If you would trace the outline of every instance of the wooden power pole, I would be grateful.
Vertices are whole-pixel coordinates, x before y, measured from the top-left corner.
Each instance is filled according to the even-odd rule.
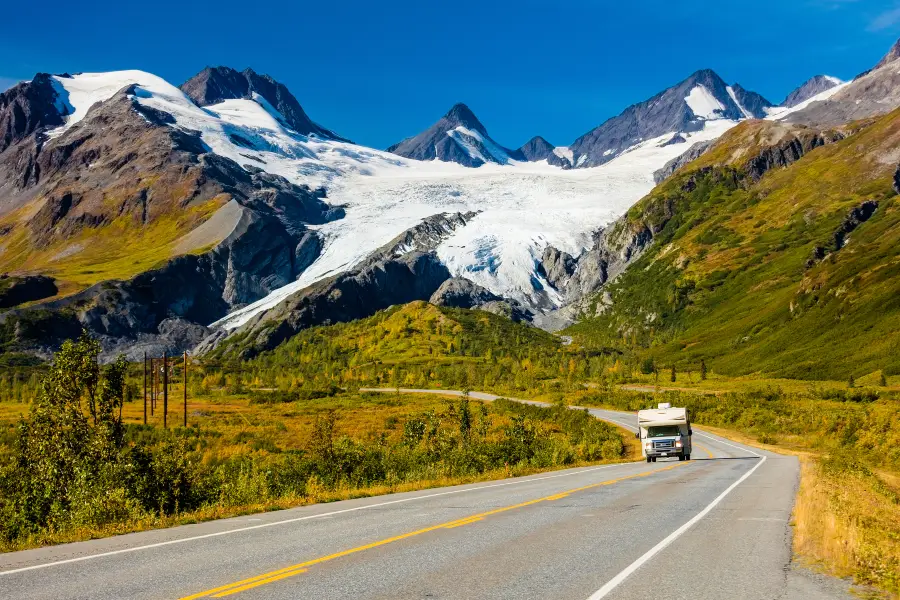
[[[155,360],[151,356],[149,365],[150,371],[150,415],[153,416],[154,414],[156,394],[155,384],[156,378],[155,364]]]
[[[163,424],[165,429],[167,426],[167,418],[168,396],[168,368],[167,353],[164,351],[163,360]]]
[[[144,352],[143,369],[143,400],[144,404],[143,409],[144,415],[144,424],[147,425],[147,354],[148,353]]]
[[[187,353],[188,352],[184,351],[183,360],[183,398],[184,412],[183,425],[186,429],[187,425],[187,406],[188,364],[188,360]]]

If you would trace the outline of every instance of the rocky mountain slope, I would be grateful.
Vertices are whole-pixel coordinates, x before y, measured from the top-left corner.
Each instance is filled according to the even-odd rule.
[[[835,92],[822,101],[812,103],[800,109],[783,118],[791,122],[824,127],[835,126],[852,121],[884,115],[900,105],[900,48],[896,43],[874,68],[865,72],[849,83],[833,88]]]
[[[127,339],[165,346],[172,337],[162,323],[179,318],[201,326],[292,281],[318,255],[316,236],[306,227],[340,217],[343,213],[321,201],[324,194],[210,152],[197,132],[171,127],[173,116],[139,102],[143,91],[135,84],[128,85],[103,102],[92,105],[77,122],[65,127],[60,124],[70,116],[59,80],[42,75],[3,94],[2,105],[14,107],[3,114],[15,141],[0,154],[0,238],[3,244],[0,268],[5,271],[49,274],[52,285],[39,286],[45,293],[31,292],[30,301],[63,293],[64,299],[2,315],[7,341],[14,341],[23,348],[43,351],[53,347],[62,338],[85,327],[103,338],[110,349]],[[49,333],[36,316],[49,310],[56,311]],[[179,343],[195,344],[197,338],[178,333]]]
[[[726,134],[707,153],[672,176],[628,212],[591,251],[606,269],[626,261],[626,268],[585,306],[588,318],[570,331],[596,343],[625,337],[647,348],[660,364],[675,363],[694,370],[702,359],[719,373],[743,374],[761,371],[778,376],[821,379],[838,378],[884,369],[891,373],[900,371],[900,363],[889,349],[900,342],[900,311],[893,300],[900,291],[897,269],[900,228],[896,209],[900,110],[871,123],[827,130],[763,121],[744,123]]]

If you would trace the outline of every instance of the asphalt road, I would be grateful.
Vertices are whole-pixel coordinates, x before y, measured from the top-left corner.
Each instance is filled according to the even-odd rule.
[[[791,563],[789,519],[799,475],[796,459],[747,448],[694,428],[693,461],[680,462],[676,459],[572,469],[527,477],[339,502],[16,553],[0,555],[0,599],[174,599],[224,597],[239,599],[545,598],[574,599],[720,598],[735,599],[849,598],[846,583],[809,573]],[[634,431],[634,415],[593,409],[591,413]],[[489,394],[471,393],[472,398],[495,399]]]

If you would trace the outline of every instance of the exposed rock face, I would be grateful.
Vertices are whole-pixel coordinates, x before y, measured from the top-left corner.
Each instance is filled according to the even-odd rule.
[[[31,82],[21,83],[0,94],[0,154],[12,145],[24,139],[39,130],[63,125],[63,117],[58,100],[58,94],[49,75],[45,73],[38,73]]]
[[[516,151],[516,155],[521,157],[524,161],[534,162],[548,159],[549,157],[554,156],[554,146],[540,136],[535,136]]]
[[[303,329],[317,325],[348,321],[364,317],[392,305],[428,299],[451,274],[433,253],[415,251],[396,258],[367,261],[362,267],[319,282],[292,296],[271,310],[261,314],[237,330],[237,334],[247,334],[249,343],[244,349],[243,356],[252,356],[259,352],[274,348]]]
[[[788,108],[796,106],[818,94],[839,85],[841,81],[833,77],[822,75],[816,75],[805,82],[789,94],[780,106]]]
[[[466,279],[457,277],[445,280],[429,299],[429,303],[441,306],[470,309],[491,302],[501,301],[503,299],[488,290]]]
[[[0,276],[0,309],[10,308],[26,302],[35,301],[54,296],[59,292],[52,278],[38,275],[34,276],[15,277],[4,274]]]
[[[699,157],[715,144],[715,140],[699,142],[692,145],[682,154],[666,163],[662,168],[655,171],[653,175],[655,184],[659,184],[672,175],[675,171]]]
[[[557,290],[563,289],[568,280],[574,272],[577,265],[576,259],[569,254],[559,250],[551,246],[547,246],[543,252],[541,261],[538,266],[538,270]]]
[[[736,104],[729,93],[727,84],[711,70],[700,70],[685,80],[648,100],[631,106],[618,116],[611,119],[581,137],[571,145],[577,167],[590,167],[597,166],[613,159],[626,149],[642,141],[673,132],[691,132],[701,130],[707,118],[694,114],[686,99],[696,87],[701,86],[723,107],[715,112],[715,118],[739,120],[747,117],[744,111],[757,118],[765,117],[764,108],[772,105],[760,96],[736,85],[731,88],[741,105]]]
[[[251,99],[255,93],[260,96],[279,112],[284,120],[284,125],[303,135],[316,135],[324,138],[342,140],[335,133],[313,122],[287,87],[267,75],[261,75],[248,68],[241,72],[227,67],[208,67],[180,86],[182,90],[200,106],[208,106],[230,99]]]
[[[303,329],[317,325],[347,321],[368,316],[388,306],[419,300],[428,300],[451,275],[434,253],[434,249],[456,229],[465,224],[478,213],[435,214],[399,236],[375,252],[359,265],[343,273],[316,283],[292,295],[273,308],[258,315],[237,329],[233,333],[247,336],[241,351],[248,356],[274,347]],[[196,348],[198,352],[209,352],[225,339],[226,333],[217,330]]]
[[[731,87],[737,101],[744,110],[749,113],[748,117],[757,118],[764,118],[766,115],[766,109],[773,106],[768,100],[758,93],[745,89],[739,84],[735,83]]]
[[[850,210],[847,215],[832,235],[827,244],[815,246],[810,257],[804,266],[808,269],[814,267],[831,253],[840,251],[844,247],[848,235],[862,224],[870,219],[877,209],[879,205],[878,201],[870,200],[864,202]]]
[[[465,104],[460,103],[453,106],[450,111],[437,122],[425,131],[389,147],[387,151],[412,159],[427,161],[436,159],[447,162],[454,162],[470,167],[478,167],[488,162],[506,164],[513,152],[499,145],[490,138],[485,127]]]
[[[802,129],[784,138],[776,144],[764,148],[759,154],[748,161],[746,169],[748,175],[754,182],[758,181],[765,173],[774,168],[785,167],[800,159],[808,152],[818,147],[839,141],[845,137],[839,131],[819,131],[812,129]]]
[[[572,166],[567,159],[557,154],[553,145],[540,136],[536,136],[510,155],[510,156],[516,160],[531,162],[546,160],[549,164],[565,168],[569,168]]]

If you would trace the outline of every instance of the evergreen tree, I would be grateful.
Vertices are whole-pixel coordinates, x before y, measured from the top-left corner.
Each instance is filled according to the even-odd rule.
[[[882,371],[880,375],[880,385],[881,387],[885,387],[887,386],[887,382],[886,377],[883,371]]]
[[[848,388],[854,388],[855,386],[855,380],[853,375],[852,374],[849,376],[848,383]]]
[[[676,368],[674,364],[673,364],[671,368],[671,372],[670,379],[671,382],[676,382]]]
[[[701,380],[706,380],[707,378],[707,367],[705,361],[706,360],[701,360],[700,371],[700,376]]]

